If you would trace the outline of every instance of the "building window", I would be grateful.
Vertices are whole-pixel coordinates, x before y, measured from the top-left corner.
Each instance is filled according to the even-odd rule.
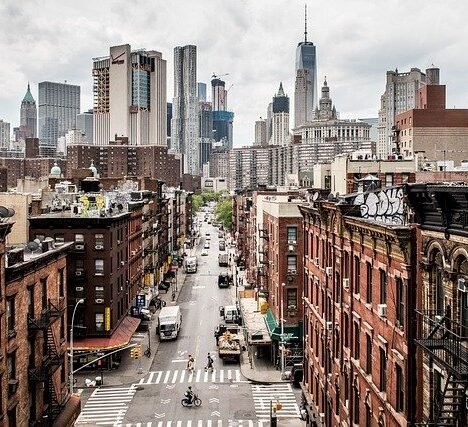
[[[95,326],[96,332],[100,332],[104,331],[104,313],[95,313]]]
[[[65,279],[64,270],[63,268],[58,270],[58,281],[59,295],[60,297],[64,297],[65,295]]]
[[[357,256],[355,256],[354,259],[354,293],[359,294],[360,294],[360,258]]]
[[[287,269],[288,273],[296,274],[297,272],[297,256],[293,255],[288,255],[287,258]]]
[[[344,326],[343,330],[344,334],[344,346],[348,348],[349,346],[349,323],[349,317],[347,313],[344,313]]]
[[[373,270],[371,262],[367,262],[366,265],[366,272],[367,270],[366,279],[366,302],[369,304],[373,303],[372,302],[372,274]]]
[[[344,252],[343,278],[350,278],[349,273],[349,263],[350,257],[348,252]]]
[[[7,356],[7,360],[8,382],[8,392],[9,396],[10,396],[16,392],[17,379],[16,376],[16,351],[14,351]]]
[[[84,235],[82,234],[75,234],[75,243],[82,244],[84,244]]]
[[[366,412],[366,422],[365,426],[368,427],[372,427],[372,413],[371,408],[367,402],[365,406]]]
[[[403,281],[401,278],[397,278],[396,281],[396,321],[397,319],[399,325],[402,327],[404,326],[405,314],[405,294]]]
[[[404,380],[403,371],[400,365],[396,364],[395,366],[396,372],[396,410],[399,412],[404,412]]]
[[[393,186],[393,174],[387,173],[385,176],[385,183],[386,187],[389,187]]]
[[[360,400],[359,391],[357,387],[354,387],[354,393],[353,399],[354,403],[353,408],[353,423],[359,425],[360,417]]]
[[[289,289],[287,289],[287,309],[290,310],[297,310],[297,289],[295,288]]]
[[[47,282],[47,278],[42,278],[40,280],[42,296],[42,308],[43,310],[47,309],[48,305],[48,301]]]
[[[33,319],[35,318],[34,301],[34,285],[32,285],[28,287],[28,316]]]
[[[63,234],[55,234],[54,236],[55,244],[58,246],[63,245],[65,243],[65,239]]]
[[[102,259],[95,259],[95,275],[104,275],[104,260]]]
[[[366,335],[366,373],[372,375],[372,339],[371,335],[367,334]]]
[[[358,323],[359,322],[354,322],[354,358],[357,360],[359,360],[360,356],[360,327]]]
[[[100,250],[104,249],[104,234],[95,234],[95,248],[96,250]]]
[[[431,273],[431,280],[432,288],[435,293],[435,301],[436,305],[435,310],[440,314],[445,311],[444,302],[444,294],[442,273],[443,269],[443,260],[442,256],[439,251],[434,258],[434,262]]]
[[[297,242],[297,227],[287,227],[287,238],[288,242],[295,241],[293,242]]]
[[[380,346],[379,351],[379,363],[380,373],[379,371],[380,379],[379,383],[380,391],[386,392],[386,374],[387,364],[386,351],[382,348]]]
[[[98,299],[104,299],[104,287],[102,286],[96,286],[95,289],[95,298]]]
[[[15,297],[11,297],[7,299],[7,318],[8,336],[12,337],[16,334],[15,330],[16,324],[15,314],[16,316],[15,309]]]
[[[387,274],[384,270],[380,269],[380,304],[386,304],[387,302]]]

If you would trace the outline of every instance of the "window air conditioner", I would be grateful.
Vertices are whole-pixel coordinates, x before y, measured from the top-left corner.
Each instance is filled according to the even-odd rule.
[[[84,287],[78,286],[80,287],[76,287],[76,292],[80,292],[84,291]]]
[[[349,289],[349,278],[344,278],[343,281],[343,288],[345,289]]]
[[[296,240],[288,240],[288,244],[296,245],[295,244],[297,243]]]
[[[75,273],[76,276],[81,276],[83,275],[83,271],[81,270],[76,270]]]
[[[437,324],[441,324],[443,322],[444,316],[440,315],[435,315],[435,320]]]
[[[97,304],[101,304],[104,303],[104,299],[95,299],[95,303]]]
[[[289,252],[293,252],[295,248],[294,247],[293,245],[289,245],[288,248]]]
[[[468,290],[466,284],[466,282],[464,278],[459,278],[458,281],[458,290],[461,292],[467,292]]]
[[[104,249],[103,245],[95,245],[95,249],[97,250],[101,250]]]
[[[331,267],[326,267],[326,275],[330,277],[331,277],[333,270],[333,268]]]
[[[378,304],[377,307],[377,312],[380,317],[387,317],[387,304]]]
[[[314,258],[315,264],[317,267],[319,264],[319,258],[317,257]]]
[[[288,269],[288,274],[293,275],[297,274],[297,271],[294,269],[290,269],[289,271]]]
[[[132,250],[131,254],[133,255],[131,256],[135,256],[136,254],[136,250]]]
[[[84,250],[84,245],[82,244],[75,244],[75,249],[78,250]]]
[[[329,321],[326,322],[326,327],[327,331],[331,332],[333,328],[333,322]]]

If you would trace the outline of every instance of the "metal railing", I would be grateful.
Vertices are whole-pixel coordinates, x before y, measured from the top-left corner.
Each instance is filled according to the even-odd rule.
[[[427,310],[425,311],[416,311],[417,315],[419,328],[416,343],[422,347],[425,351],[445,368],[450,371],[458,378],[468,378],[468,328],[453,320],[451,318],[447,311]]]

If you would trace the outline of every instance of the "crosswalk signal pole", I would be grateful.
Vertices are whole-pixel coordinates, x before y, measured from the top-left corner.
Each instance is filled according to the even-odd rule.
[[[276,404],[272,404],[274,403],[271,401],[270,402],[270,426],[273,427],[277,427],[277,419],[276,408]]]

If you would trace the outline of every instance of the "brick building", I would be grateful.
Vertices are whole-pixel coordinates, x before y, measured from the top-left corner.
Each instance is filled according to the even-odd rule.
[[[1,346],[0,371],[4,373],[0,377],[0,416],[1,424],[6,426],[43,425],[46,418],[51,426],[72,426],[80,411],[80,397],[70,395],[68,385],[68,360],[66,351],[67,333],[67,309],[66,256],[71,244],[56,246],[53,240],[46,241],[32,253],[30,249],[21,247],[9,250],[5,258],[4,240],[12,224],[0,223],[0,272],[2,303],[1,311],[4,315],[0,316]]]
[[[418,250],[420,265],[418,281],[421,285],[421,292],[418,302],[418,330],[417,343],[420,350],[418,354],[419,370],[417,398],[421,403],[418,407],[422,419],[430,425],[438,425],[463,426],[468,425],[468,412],[466,406],[468,382],[468,220],[468,186],[416,184],[409,187],[408,194],[409,202],[415,214],[415,220],[419,225]]]
[[[459,166],[461,160],[468,158],[468,109],[446,108],[445,91],[445,85],[425,85],[418,91],[418,107],[399,114],[395,118],[395,140],[398,152],[405,158],[413,158],[416,153],[423,153],[426,158],[433,161],[437,160],[441,161],[452,160]]]
[[[105,146],[98,146],[86,144],[73,144],[68,147],[66,177],[72,177],[73,171],[78,169],[89,168],[93,161],[101,178],[120,178],[126,176],[139,176],[162,180],[169,186],[178,186],[180,182],[180,160],[174,155],[168,153],[167,147],[154,145],[144,145],[140,146],[128,145],[125,139],[122,141],[117,141]]]
[[[403,194],[391,189],[377,191],[336,201],[321,199],[318,194],[311,203],[300,207],[304,222],[304,370],[303,393],[310,425],[338,426],[343,424],[361,426],[399,426],[414,423],[416,419],[416,361],[415,354],[416,258],[415,230],[406,225],[402,205]],[[376,197],[391,199],[383,213],[374,203]],[[367,219],[361,218],[361,212],[366,212]]]

